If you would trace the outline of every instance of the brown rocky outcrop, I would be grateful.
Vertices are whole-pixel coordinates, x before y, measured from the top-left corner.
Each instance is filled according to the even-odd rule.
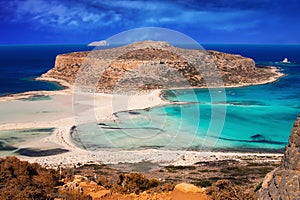
[[[267,200],[271,199],[276,200],[293,200],[300,199],[300,114],[297,120],[294,125],[292,132],[290,136],[288,145],[286,146],[286,150],[281,162],[280,166],[273,171],[268,174],[267,175],[264,180],[261,188],[258,193],[259,199],[263,200]]]
[[[206,194],[205,190],[194,185],[185,183],[178,184],[174,187],[166,188],[158,185],[162,184],[157,180],[146,178],[144,175],[136,173],[131,173],[129,174],[121,174],[116,184],[105,187],[100,184],[90,180],[84,176],[76,175],[74,176],[72,181],[66,180],[64,185],[59,187],[59,193],[62,194],[72,195],[76,197],[75,195],[79,196],[80,195],[86,197],[82,199],[87,199],[100,200],[113,200],[117,199],[128,200],[183,200],[208,200],[209,198]]]
[[[273,81],[283,75],[274,69],[269,67],[256,67],[255,62],[251,59],[236,55],[212,51],[184,49],[174,47],[165,42],[158,42],[146,41],[135,43],[121,47],[103,50],[96,50],[89,52],[78,52],[58,55],[56,58],[55,67],[41,76],[44,78],[53,78],[67,81],[69,83],[79,85],[84,88],[91,89],[94,91],[111,93],[112,92],[153,89],[162,88],[197,87],[217,87],[247,85],[259,84]]]

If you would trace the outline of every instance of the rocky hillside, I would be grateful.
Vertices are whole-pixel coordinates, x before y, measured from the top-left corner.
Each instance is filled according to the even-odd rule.
[[[126,46],[104,50],[96,50],[89,52],[78,52],[67,54],[61,54],[56,57],[55,67],[42,75],[42,78],[53,78],[67,81],[69,83],[79,85],[84,88],[95,91],[102,92],[108,92],[140,90],[163,88],[202,87],[239,86],[245,85],[260,84],[273,81],[283,75],[274,68],[268,67],[256,67],[255,63],[252,59],[243,57],[239,55],[235,55],[213,51],[183,49],[172,46],[165,42],[158,42],[146,41],[131,44]]]
[[[267,200],[271,199],[292,200],[300,199],[300,114],[297,120],[294,124],[294,126],[291,134],[289,140],[284,156],[281,162],[280,166],[273,171],[268,174],[265,178],[261,188],[258,194],[260,199]]]

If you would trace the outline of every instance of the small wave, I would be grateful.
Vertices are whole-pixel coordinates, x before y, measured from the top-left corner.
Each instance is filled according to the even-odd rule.
[[[260,101],[250,100],[248,101],[234,101],[218,102],[214,102],[211,104],[223,104],[227,105],[242,106],[266,106],[268,105]]]

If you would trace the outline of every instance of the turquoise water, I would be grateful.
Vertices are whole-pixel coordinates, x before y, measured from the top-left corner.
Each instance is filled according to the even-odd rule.
[[[44,101],[51,100],[51,97],[46,95],[34,95],[34,96],[27,98],[22,98],[18,100],[27,101]]]
[[[18,144],[23,143],[29,142],[31,141],[40,139],[48,136],[52,134],[54,130],[54,128],[43,128],[41,129],[29,129],[11,130],[7,131],[1,130],[0,133],[0,156],[14,155],[14,152],[18,150]]]
[[[116,123],[108,122],[99,122],[78,127],[77,140],[89,149],[110,148],[122,148],[129,149],[144,148],[213,149],[258,150],[282,150],[286,144],[294,121],[300,110],[300,45],[204,45],[204,49],[212,49],[253,58],[258,65],[271,65],[280,67],[287,76],[274,83],[265,85],[240,88],[231,88],[224,91],[217,89],[210,91],[218,97],[212,100],[209,93],[206,89],[188,90],[179,90],[166,92],[164,96],[168,100],[186,102],[186,104],[178,105],[172,105],[137,111],[117,113],[119,119]],[[89,50],[90,48],[83,45],[53,45],[49,46],[1,46],[0,85],[0,96],[15,93],[36,90],[56,90],[62,88],[56,84],[45,82],[35,81],[31,78],[37,77],[51,68],[54,64],[55,56],[59,53],[64,53],[81,50]],[[49,100],[48,96],[37,96],[28,100],[32,101]],[[287,56],[292,62],[291,64],[282,64],[278,62]],[[7,140],[0,143],[6,145]],[[17,134],[23,135],[25,133],[21,132]],[[222,96],[226,97],[225,101]]]
[[[101,148],[139,149],[144,148],[190,149],[255,151],[270,151],[283,150],[287,142],[293,123],[299,112],[299,108],[300,96],[294,88],[298,88],[297,82],[293,85],[286,84],[294,76],[287,76],[274,83],[265,85],[240,88],[230,88],[223,91],[219,89],[214,89],[209,92],[207,89],[181,90],[168,91],[163,95],[167,99],[173,101],[187,102],[187,104],[163,106],[150,109],[116,113],[120,121],[113,123],[105,123],[83,125],[78,127],[79,131],[80,142],[87,148],[93,150]],[[212,100],[211,95],[220,93],[221,92],[226,92],[226,101],[221,101],[217,98]],[[274,90],[277,88],[282,88],[279,90]]]
[[[220,89],[214,89],[210,91],[206,89],[184,90],[180,90],[166,91],[163,97],[172,101],[187,102],[187,104],[156,107],[149,110],[139,110],[118,113],[119,121],[116,123],[104,123],[97,126],[86,125],[79,128],[81,142],[88,148],[92,149],[113,147],[118,148],[132,149],[141,148],[169,148],[184,149],[188,148],[197,149],[225,149],[259,151],[266,151],[283,150],[287,142],[294,121],[299,113],[300,97],[298,89],[299,81],[292,84],[287,84],[296,77],[299,78],[299,74],[283,77],[277,82],[265,85],[239,88],[229,88],[224,91]],[[226,92],[226,101],[216,98],[212,100],[211,95],[215,94],[217,95],[223,92]],[[216,114],[212,116],[213,109]]]
[[[200,109],[200,113],[204,113],[204,115],[200,115],[200,122],[203,118],[204,121],[197,133],[197,137],[201,137],[207,128],[210,120],[210,109],[219,103],[226,105],[226,116],[223,129],[219,136],[217,145],[213,148],[232,148],[236,149],[243,148],[274,149],[281,149],[285,146],[292,127],[293,122],[299,112],[299,95],[295,94],[294,97],[286,96],[290,94],[282,88],[281,92],[277,92],[273,89],[283,83],[285,78],[284,78],[279,82],[267,85],[247,87],[245,88],[226,89],[227,102],[214,102],[211,104],[207,90],[199,89],[195,91],[197,98],[203,103],[190,105],[195,109]],[[189,102],[193,98],[188,93],[183,95],[181,94],[187,91],[177,91],[177,100]],[[194,122],[194,117],[188,117],[190,122]],[[165,97],[171,100],[174,98]]]
[[[234,46],[221,46],[220,49],[227,48],[227,52],[238,53],[255,59],[257,65],[266,66],[270,65],[278,67],[287,75],[276,82],[269,84],[239,88],[215,89],[209,90],[205,89],[164,91],[164,98],[176,102],[185,102],[180,104],[159,107],[143,110],[117,113],[119,120],[114,123],[101,122],[97,125],[93,124],[83,125],[78,127],[77,139],[87,148],[92,150],[102,148],[140,149],[149,148],[223,150],[254,151],[282,151],[287,143],[293,124],[300,110],[300,57],[300,45],[294,45],[270,45],[266,46],[260,45],[244,45]],[[283,64],[279,62],[284,56],[292,60],[292,64]]]

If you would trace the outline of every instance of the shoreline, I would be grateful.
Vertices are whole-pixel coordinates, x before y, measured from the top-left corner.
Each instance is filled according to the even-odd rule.
[[[63,90],[71,90],[73,89],[73,85],[64,80],[60,79],[59,79],[48,77],[41,76],[34,79],[40,81],[54,82],[60,85],[66,89]]]
[[[258,163],[280,161],[284,153],[255,153],[247,152],[243,153],[239,152],[205,152],[189,151],[167,150],[148,149],[144,150],[120,151],[104,151],[90,152],[79,149],[76,152],[72,151],[56,155],[38,157],[16,156],[21,159],[33,163],[38,163],[45,167],[55,169],[59,167],[67,168],[70,167],[78,167],[87,164],[102,164],[109,165],[132,164],[147,162],[164,166],[172,165],[177,166],[191,166],[197,163],[229,160],[233,160],[241,162],[245,161]]]
[[[74,88],[72,84],[69,83],[64,80],[48,77],[44,77],[43,76],[35,78],[35,80],[43,81],[54,82],[60,85],[66,89],[60,90],[55,90],[51,91],[46,90],[32,91],[23,92],[21,93],[9,94],[2,96],[0,96],[0,102],[5,101],[10,101],[19,99],[24,98],[29,98],[35,95],[54,95],[68,93],[72,93]],[[160,90],[160,94],[159,97],[164,101],[173,103],[168,100],[163,97],[163,92],[166,90],[174,90],[195,89],[218,89],[236,88],[252,86],[256,86],[268,84],[278,81],[281,78],[288,75],[281,72],[277,67],[273,66],[265,66],[267,67],[273,70],[271,71],[276,74],[275,76],[271,77],[267,80],[261,81],[262,82],[251,83],[247,83],[231,85],[224,85],[221,87],[216,86],[214,87],[195,87],[183,88],[179,87],[177,88],[159,89],[149,90],[145,90],[139,95],[150,93],[155,90]],[[94,93],[96,94],[113,95],[115,94],[103,93]],[[174,102],[174,103],[178,103],[179,102]]]
[[[51,156],[38,157],[16,156],[21,159],[31,162],[37,162],[42,165],[52,168],[60,166],[76,166],[77,162],[84,163],[96,163],[117,164],[120,162],[141,162],[147,160],[158,163],[167,163],[175,165],[191,165],[197,162],[207,162],[218,159],[245,159],[250,156],[263,157],[271,157],[276,160],[284,154],[282,153],[235,152],[233,151],[226,152],[222,151],[206,152],[201,152],[190,150],[186,151],[178,150],[169,150],[147,149],[132,151],[125,151],[109,152],[105,151],[91,152],[87,150],[79,148],[73,141],[70,131],[72,127],[76,124],[75,116],[70,116],[51,121],[20,123],[16,122],[0,124],[0,130],[12,130],[53,127],[56,128],[53,134],[45,138],[30,142],[27,144],[22,144],[22,148],[33,146],[40,147],[49,144],[56,145],[68,150],[68,152]],[[125,112],[129,110],[144,109],[171,104],[178,104],[178,102],[172,102],[163,98],[162,94],[164,90],[159,89],[136,95],[119,95],[100,93],[94,94],[94,98],[102,103],[102,104],[94,109],[96,117],[98,121],[104,120],[115,120],[114,113],[121,112]],[[57,79],[45,77],[40,77],[35,80],[55,82],[66,88],[64,90],[50,91],[33,91],[9,95],[0,98],[0,102],[8,102],[25,98],[29,98],[37,95],[60,96],[71,98],[73,94],[73,86],[65,81]],[[237,85],[234,87],[243,87],[253,85],[258,85],[270,83],[276,81],[284,75],[276,68],[272,68],[277,75],[263,82],[249,85]],[[113,106],[111,104],[113,97],[117,99]],[[233,86],[226,86],[223,88],[229,88]],[[124,105],[124,100],[127,100]],[[118,104],[116,109],[115,104]],[[128,156],[132,157],[129,160]]]
[[[73,89],[73,86],[65,81],[63,80],[56,79],[52,78],[40,77],[35,78],[35,80],[39,81],[43,81],[54,82],[58,84],[63,87],[65,88],[61,90],[46,90],[30,91],[12,94],[4,95],[5,96],[0,96],[0,102],[13,101],[13,100],[24,99],[39,95],[49,96],[56,95],[67,94],[71,94]]]
[[[204,87],[194,87],[186,88],[182,87],[166,89],[162,89],[162,91],[165,90],[176,90],[193,89],[222,89],[237,88],[246,87],[263,85],[272,83],[277,81],[281,78],[285,76],[287,76],[287,74],[282,73],[279,68],[278,68],[274,66],[267,66],[265,67],[271,69],[271,71],[277,75],[273,76],[266,80],[260,82],[252,83],[246,83],[231,85],[224,85],[221,87],[217,86],[209,87],[202,86]]]

